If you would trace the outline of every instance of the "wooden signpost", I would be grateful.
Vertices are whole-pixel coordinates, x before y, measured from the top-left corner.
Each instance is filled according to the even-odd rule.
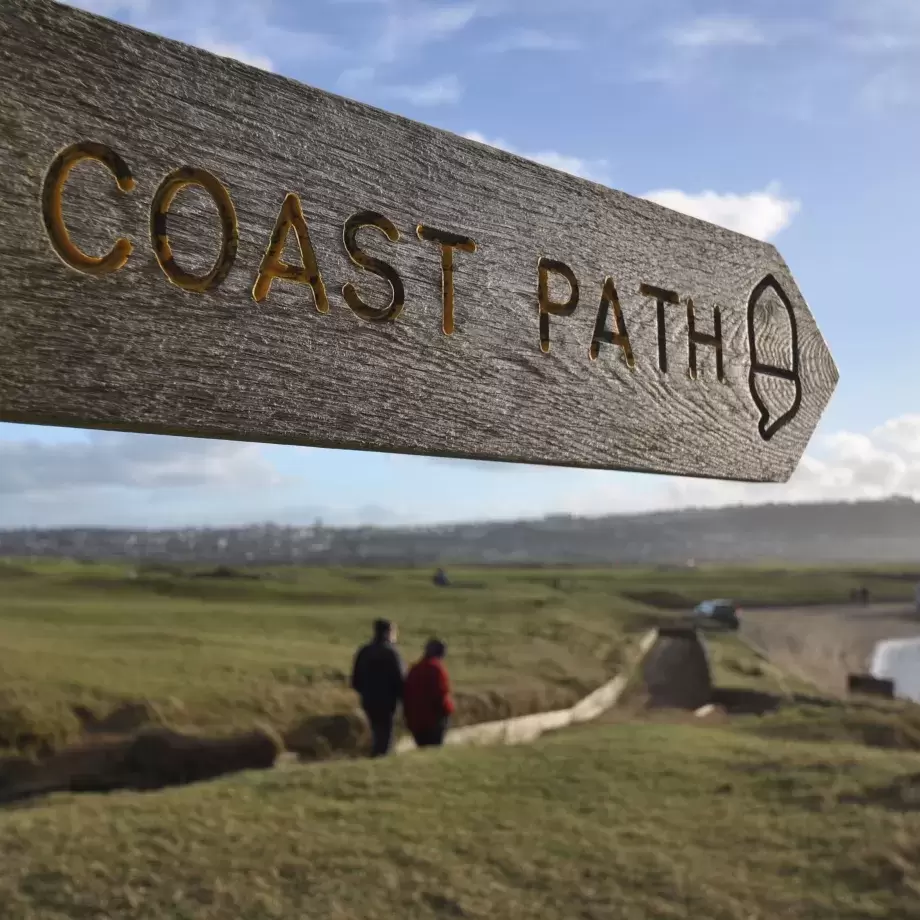
[[[466,139],[45,0],[0,0],[0,420],[762,481],[783,481],[792,473],[838,381],[836,367],[789,270],[772,246]],[[602,127],[614,145],[656,142],[617,134],[609,118]]]

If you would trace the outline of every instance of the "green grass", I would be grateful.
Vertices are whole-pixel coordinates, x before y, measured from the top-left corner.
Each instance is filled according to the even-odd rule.
[[[915,917],[920,889],[920,707],[865,701],[857,705],[790,706],[770,716],[738,718],[723,726],[630,721],[567,730],[527,748],[447,749],[375,761],[337,761],[228,779],[152,794],[60,795],[0,812],[0,915],[5,919],[267,920],[271,918],[445,918],[799,920]],[[28,728],[61,740],[76,729],[68,707],[76,702],[103,708],[127,698],[152,700],[173,723],[217,730],[264,720],[283,728],[307,715],[349,709],[354,702],[344,682],[352,654],[376,615],[397,619],[408,656],[433,632],[448,638],[451,671],[466,720],[559,705],[594,687],[617,670],[632,634],[666,616],[659,607],[687,606],[705,596],[733,596],[746,605],[844,601],[863,582],[880,598],[907,599],[911,586],[887,571],[733,569],[455,570],[455,588],[435,589],[427,571],[288,569],[262,570],[260,580],[195,578],[192,573],[64,562],[14,563],[0,566],[0,741]],[[707,640],[715,682],[785,696],[814,691],[763,661],[732,635]]]
[[[775,571],[769,568],[721,569],[476,569],[451,571],[455,586],[447,590],[432,587],[428,570],[278,568],[253,570],[259,579],[194,577],[193,569],[44,560],[28,562],[10,560],[0,566],[0,749],[31,733],[56,743],[73,735],[78,727],[69,707],[78,703],[102,710],[128,698],[154,702],[168,723],[210,731],[249,726],[258,719],[283,730],[307,715],[348,710],[355,704],[346,682],[354,647],[366,638],[372,618],[386,615],[400,623],[403,652],[411,659],[429,635],[438,633],[449,642],[449,665],[458,695],[460,723],[568,705],[617,671],[631,633],[663,616],[656,604],[687,607],[704,596],[729,595],[748,605],[845,600],[853,588],[866,582],[877,597],[907,598],[911,585],[884,568],[872,574],[841,569]]]
[[[568,704],[604,680],[619,664],[627,637],[646,608],[613,595],[591,580],[571,591],[556,590],[543,581],[492,574],[479,575],[466,586],[443,591],[431,585],[429,572],[363,572],[290,569],[256,581],[129,573],[116,567],[38,564],[23,572],[8,572],[0,584],[5,596],[0,615],[0,701],[21,723],[52,727],[58,737],[76,729],[67,707],[75,702],[103,708],[124,699],[146,698],[159,706],[169,721],[210,730],[265,721],[282,728],[307,715],[347,709],[355,704],[346,682],[354,649],[369,636],[371,620],[388,616],[400,623],[402,647],[407,658],[415,657],[431,633],[446,637],[462,721]]]
[[[755,733],[762,737],[833,743],[855,743],[886,749],[920,751],[920,705],[902,702],[867,699],[866,700],[829,701],[820,705],[806,703],[784,707],[776,712],[760,717],[737,719],[736,728]]]
[[[239,777],[152,795],[64,796],[5,814],[0,822],[0,901],[9,920],[57,920],[61,918],[260,920],[267,918],[443,918],[682,918],[722,920],[913,918],[920,895],[920,798],[911,778],[920,772],[920,756],[835,744],[794,744],[725,730],[691,726],[631,724],[569,731],[524,749],[449,749],[377,762],[351,761]]]
[[[786,674],[753,650],[734,634],[725,632],[713,631],[704,633],[714,686],[754,690],[786,697],[796,694],[814,695],[818,692],[812,684]]]

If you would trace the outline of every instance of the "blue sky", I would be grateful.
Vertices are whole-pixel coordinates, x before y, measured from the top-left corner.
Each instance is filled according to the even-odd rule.
[[[814,312],[841,372],[840,385],[797,475],[785,486],[752,486],[589,471],[553,470],[365,454],[0,425],[0,526],[92,524],[224,524],[264,521],[416,522],[568,512],[589,514],[702,504],[920,494],[920,386],[916,383],[920,314],[910,279],[917,259],[920,186],[916,154],[920,140],[920,2],[913,0],[529,0],[196,0],[82,0],[73,4],[519,153],[777,243]]]

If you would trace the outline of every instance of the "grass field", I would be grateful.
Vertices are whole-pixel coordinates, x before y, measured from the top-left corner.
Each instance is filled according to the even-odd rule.
[[[342,760],[252,774],[150,794],[60,795],[0,810],[0,916],[14,920],[154,918],[172,920],[267,920],[271,918],[460,918],[798,920],[915,917],[920,888],[920,707],[886,703],[790,706],[770,716],[737,718],[715,726],[622,717],[559,733],[527,748],[447,749],[378,761]],[[353,651],[376,615],[397,619],[408,655],[432,632],[449,639],[451,670],[466,721],[568,703],[615,672],[635,632],[707,595],[733,596],[746,605],[844,601],[863,583],[879,598],[903,599],[911,589],[895,572],[735,570],[457,571],[451,589],[436,589],[424,571],[290,569],[260,572],[261,578],[215,578],[118,566],[14,562],[0,566],[0,740],[31,729],[59,741],[78,729],[68,706],[81,702],[101,710],[126,699],[152,700],[177,725],[220,730],[261,720],[285,727],[305,715],[346,710],[354,705],[344,681]],[[808,691],[728,635],[708,643],[717,683],[781,694]]]
[[[475,570],[451,572],[455,585],[447,590],[432,586],[429,571],[296,569],[252,570],[259,578],[196,577],[195,571],[53,561],[23,562],[12,560],[0,565],[0,748],[16,745],[16,739],[31,734],[59,742],[79,729],[70,708],[74,703],[102,710],[129,698],[152,701],[170,723],[212,731],[248,726],[259,719],[283,730],[307,715],[348,710],[355,704],[346,682],[353,651],[367,636],[372,618],[386,615],[400,623],[402,650],[411,659],[429,635],[439,634],[449,642],[449,664],[458,697],[460,723],[566,706],[617,671],[630,634],[662,616],[661,606],[684,609],[707,595],[732,596],[747,605],[846,600],[853,588],[866,583],[877,598],[907,596],[911,587],[890,568],[862,574],[838,569],[777,571],[769,569]]]
[[[532,918],[768,920],[915,918],[920,889],[920,756],[844,745],[790,743],[725,729],[659,724],[628,724],[568,731],[523,749],[447,749],[375,762],[331,762],[284,772],[248,775],[152,795],[63,796],[6,814],[0,820],[0,903],[8,920],[91,918],[262,920],[266,918]]]

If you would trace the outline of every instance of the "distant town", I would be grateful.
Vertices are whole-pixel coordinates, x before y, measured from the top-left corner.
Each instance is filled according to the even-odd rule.
[[[307,526],[252,525],[234,528],[195,527],[163,530],[92,528],[0,530],[0,557],[63,557],[85,560],[134,560],[151,562],[220,564],[415,565],[448,564],[497,565],[697,564],[766,561],[794,563],[913,562],[920,560],[920,504],[907,497],[870,502],[751,506],[588,518],[560,515],[532,521],[448,525],[416,528],[328,527],[319,520]]]

